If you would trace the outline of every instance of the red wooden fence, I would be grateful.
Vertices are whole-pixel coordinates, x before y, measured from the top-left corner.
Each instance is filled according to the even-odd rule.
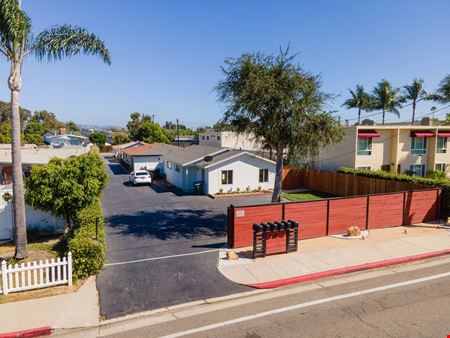
[[[253,234],[252,225],[256,223],[269,222],[292,219],[299,223],[299,239],[304,239],[342,233],[350,226],[356,225],[362,229],[372,229],[412,224],[437,220],[439,216],[439,205],[441,190],[437,188],[423,190],[349,197],[330,198],[322,200],[236,207],[230,206],[228,210],[228,243],[230,247],[237,248],[251,246],[253,242]],[[279,240],[271,241],[274,247],[268,251],[276,252],[279,244],[283,243],[284,237],[281,233]]]

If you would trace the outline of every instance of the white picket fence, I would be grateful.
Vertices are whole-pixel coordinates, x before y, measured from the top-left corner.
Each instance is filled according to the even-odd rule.
[[[70,251],[66,257],[60,258],[36,262],[37,261],[12,265],[8,265],[4,259],[1,263],[1,273],[0,277],[1,281],[0,286],[0,294],[6,295],[11,292],[16,292],[66,284],[70,286],[72,285],[72,256]]]

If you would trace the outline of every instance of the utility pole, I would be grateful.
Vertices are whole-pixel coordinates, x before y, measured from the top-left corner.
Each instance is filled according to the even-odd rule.
[[[178,147],[180,146],[179,141],[179,121],[177,117],[176,122],[176,127],[177,143]]]

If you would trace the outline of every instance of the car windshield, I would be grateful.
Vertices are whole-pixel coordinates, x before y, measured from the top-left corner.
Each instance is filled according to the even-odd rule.
[[[135,175],[138,176],[147,176],[150,175],[146,172],[136,172]]]

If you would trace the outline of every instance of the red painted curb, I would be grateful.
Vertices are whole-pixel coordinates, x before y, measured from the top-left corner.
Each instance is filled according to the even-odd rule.
[[[41,327],[32,329],[18,331],[14,332],[4,333],[0,333],[0,338],[4,338],[31,337],[36,337],[47,336],[51,335],[52,331],[52,327],[50,326],[43,326],[45,327]]]
[[[314,273],[272,281],[253,284],[244,284],[244,285],[260,289],[264,289],[275,288],[297,283],[309,281],[353,272],[399,264],[436,257],[443,255],[450,254],[450,249],[443,250],[411,256],[391,259],[382,261],[367,263],[359,265],[330,270]]]

